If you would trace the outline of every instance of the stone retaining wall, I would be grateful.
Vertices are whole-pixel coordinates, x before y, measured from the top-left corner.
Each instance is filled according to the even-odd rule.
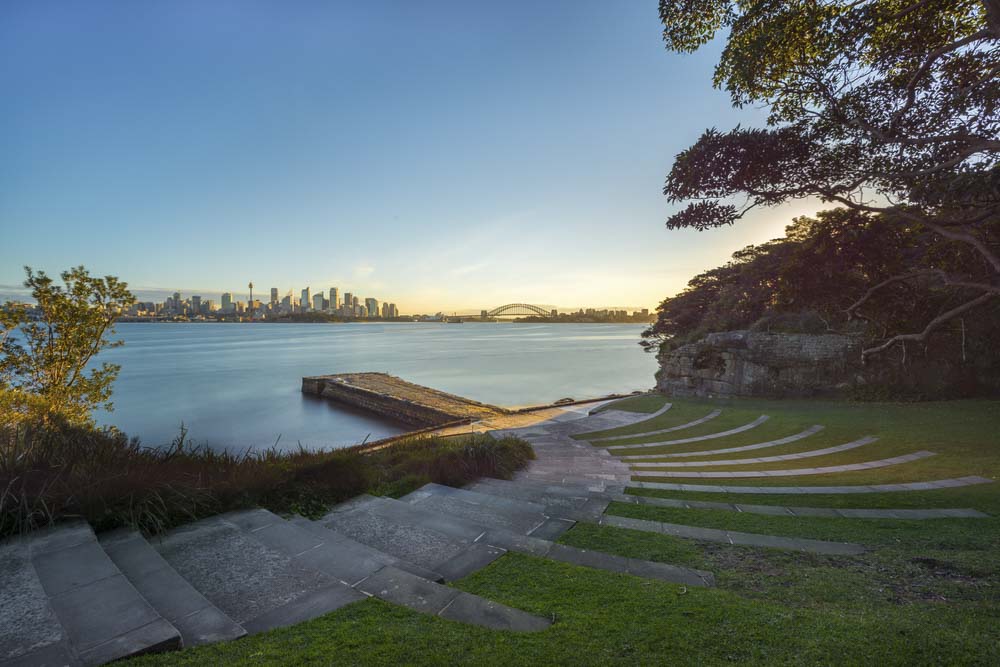
[[[860,342],[854,337],[837,334],[798,334],[740,331],[711,333],[700,341],[682,346],[659,356],[660,368],[657,374],[657,389],[665,393],[677,396],[806,396],[835,393],[847,388],[858,376],[860,357]]]

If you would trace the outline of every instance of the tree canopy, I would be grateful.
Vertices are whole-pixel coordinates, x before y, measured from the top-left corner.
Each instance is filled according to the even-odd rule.
[[[767,128],[707,129],[697,142],[677,156],[663,191],[670,201],[687,204],[667,221],[668,228],[706,229],[735,223],[751,209],[814,196],[859,213],[878,214],[867,220],[911,233],[929,229],[935,235],[926,251],[943,242],[962,244],[973,252],[968,265],[944,266],[916,260],[898,265],[895,273],[854,286],[854,298],[901,283],[922,284],[931,280],[961,296],[961,301],[945,300],[909,333],[899,330],[865,349],[866,356],[907,340],[923,341],[935,328],[1000,295],[1000,252],[995,231],[1000,222],[1000,84],[1000,0],[787,0],[660,0],[660,12],[667,48],[683,52],[695,51],[723,31],[728,31],[725,47],[713,83],[729,92],[734,105],[762,104],[769,109]]]
[[[111,386],[121,367],[106,362],[97,367],[89,367],[90,362],[102,349],[119,346],[122,342],[110,340],[114,320],[135,300],[125,283],[112,276],[94,278],[81,266],[61,273],[63,283],[60,287],[44,272],[25,267],[27,287],[36,303],[35,307],[9,302],[0,309],[0,410],[5,421],[58,418],[72,424],[88,424],[91,420],[91,410],[101,406],[111,410]]]

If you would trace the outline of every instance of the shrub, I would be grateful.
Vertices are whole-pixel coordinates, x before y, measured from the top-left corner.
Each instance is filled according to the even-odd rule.
[[[168,448],[151,449],[113,429],[98,429],[62,424],[41,428],[22,423],[0,429],[0,536],[22,532],[66,518],[85,518],[98,530],[129,526],[153,534],[185,522],[229,510],[256,506],[314,517],[323,514],[331,505],[367,491],[384,495],[401,495],[428,482],[459,485],[485,475],[507,478],[533,456],[530,445],[513,437],[496,440],[484,434],[459,438],[426,437],[402,441],[371,453],[359,448],[321,452],[302,449],[290,452],[271,450],[237,453],[189,445],[183,432]]]

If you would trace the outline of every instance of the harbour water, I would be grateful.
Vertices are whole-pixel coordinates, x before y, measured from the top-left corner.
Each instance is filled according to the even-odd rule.
[[[522,406],[546,403],[565,397],[581,398],[651,388],[656,360],[637,345],[642,326],[629,324],[395,323],[312,324],[120,323],[116,331],[126,345],[103,352],[97,359],[122,365],[114,391],[114,413],[99,413],[100,423],[113,424],[149,445],[163,445],[178,435],[182,422],[194,442],[220,448],[304,447],[341,447],[406,431],[405,425],[389,423],[300,392],[302,376],[355,371],[387,372],[417,383],[500,406]]]

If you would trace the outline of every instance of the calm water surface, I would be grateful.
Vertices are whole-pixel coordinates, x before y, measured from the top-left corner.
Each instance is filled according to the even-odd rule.
[[[541,404],[567,396],[581,398],[648,388],[654,384],[655,358],[637,346],[641,325],[467,323],[317,324],[122,323],[116,327],[125,346],[102,353],[98,360],[120,364],[122,368],[114,390],[114,413],[98,415],[100,422],[115,425],[149,445],[170,442],[183,422],[194,442],[229,448],[266,447],[339,447],[398,433],[405,428],[300,392],[302,376],[363,371],[385,371],[414,382],[489,403],[506,406]]]

